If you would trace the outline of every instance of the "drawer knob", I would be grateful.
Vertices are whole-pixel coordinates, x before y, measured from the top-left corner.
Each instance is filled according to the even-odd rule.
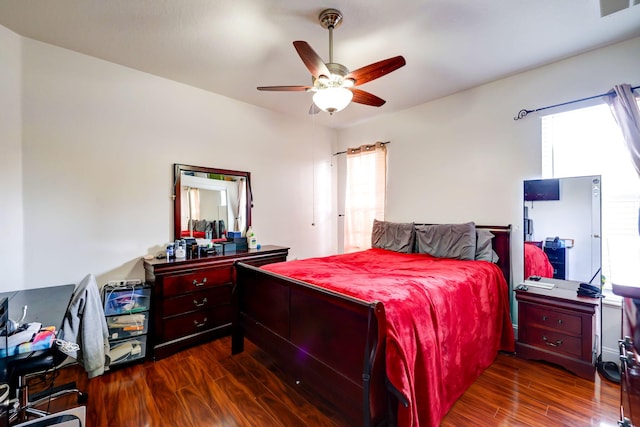
[[[548,319],[546,315],[543,315],[542,318],[543,321],[546,321]]]
[[[203,301],[199,303],[195,298],[193,301],[193,302],[196,307],[200,307],[204,306],[207,302],[207,298],[206,297],[201,300]]]
[[[202,282],[198,282],[198,281],[194,279],[193,281],[193,285],[197,287],[199,287],[205,285],[207,281],[207,277],[203,278]]]
[[[561,345],[562,344],[562,340],[559,339],[554,342],[549,341],[547,337],[545,336],[543,336],[543,342],[544,340],[546,344],[550,346],[557,347]]]
[[[198,321],[194,320],[194,326],[197,328],[201,328],[205,326],[207,322],[207,318],[205,317],[202,322],[199,323]]]
[[[563,323],[562,319],[558,319],[558,324],[560,325],[564,324]]]

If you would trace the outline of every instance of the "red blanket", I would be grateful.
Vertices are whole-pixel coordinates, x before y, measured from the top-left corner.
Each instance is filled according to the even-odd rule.
[[[533,275],[542,277],[553,278],[554,274],[554,269],[545,252],[534,243],[532,242],[525,242],[524,247],[524,275],[525,279]]]
[[[398,413],[398,426],[437,426],[454,403],[477,378],[494,360],[498,350],[514,351],[514,337],[510,319],[508,286],[499,268],[494,264],[483,261],[465,261],[435,258],[425,254],[403,254],[381,249],[372,249],[361,252],[266,265],[264,269],[368,301],[380,301],[384,303],[387,320],[386,343],[386,370],[389,381],[401,395]]]

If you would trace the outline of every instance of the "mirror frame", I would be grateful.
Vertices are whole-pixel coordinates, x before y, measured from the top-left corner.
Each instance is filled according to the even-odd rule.
[[[253,198],[251,189],[250,172],[204,167],[179,164],[174,164],[174,181],[173,189],[174,211],[174,240],[181,238],[181,191],[178,190],[181,188],[181,180],[182,172],[197,172],[211,174],[227,175],[246,179],[247,186],[246,191],[247,204],[246,209],[246,223],[247,227],[251,225],[251,212],[253,205]]]

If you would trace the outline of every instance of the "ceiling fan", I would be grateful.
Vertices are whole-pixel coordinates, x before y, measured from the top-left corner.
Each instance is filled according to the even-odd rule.
[[[334,9],[326,9],[320,13],[319,18],[322,27],[329,30],[329,62],[325,63],[306,41],[294,41],[293,45],[304,63],[312,75],[312,86],[268,86],[256,87],[262,91],[297,91],[314,92],[313,101],[309,114],[315,114],[322,110],[332,114],[345,108],[351,101],[362,104],[378,107],[382,106],[386,101],[368,92],[355,88],[356,87],[385,75],[405,65],[406,61],[401,55],[373,63],[353,71],[349,71],[344,65],[333,62],[333,30],[341,25],[342,19],[341,11]]]

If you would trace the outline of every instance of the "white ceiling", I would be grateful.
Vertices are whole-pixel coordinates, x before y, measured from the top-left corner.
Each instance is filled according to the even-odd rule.
[[[305,40],[328,63],[328,32],[318,22],[318,13],[327,8],[337,8],[345,15],[342,25],[334,31],[334,60],[353,70],[376,61],[403,54],[407,63],[405,67],[359,87],[386,100],[387,104],[378,108],[353,103],[344,110],[331,116],[323,112],[313,118],[317,123],[334,127],[345,127],[376,115],[404,109],[472,87],[616,42],[640,36],[640,4],[636,5],[602,17],[599,0],[403,0],[399,1],[363,0],[338,1],[262,0],[0,0],[0,24],[21,35],[194,86],[235,99],[307,120],[312,94],[303,92],[259,92],[257,86],[311,84],[310,75],[292,45],[293,40]],[[618,4],[629,0],[601,0],[605,5],[612,1]]]

